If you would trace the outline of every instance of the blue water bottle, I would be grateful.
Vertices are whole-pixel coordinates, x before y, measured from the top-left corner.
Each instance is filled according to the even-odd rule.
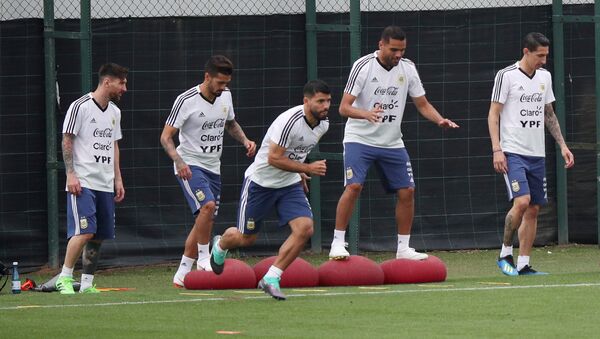
[[[12,292],[13,294],[17,294],[21,293],[21,283],[19,278],[18,267],[18,262],[13,262],[12,277]]]

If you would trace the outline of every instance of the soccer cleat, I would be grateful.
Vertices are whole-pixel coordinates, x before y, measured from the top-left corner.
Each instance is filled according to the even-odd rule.
[[[265,293],[271,296],[277,300],[286,300],[287,297],[281,292],[279,282],[280,278],[267,277],[263,277],[258,284],[258,288],[262,289]]]
[[[99,293],[101,292],[97,289],[96,289],[95,285],[89,287],[79,291],[79,293],[92,294]]]
[[[204,257],[206,258],[198,259],[197,264],[197,270],[206,271],[212,271],[212,268],[210,264],[210,257]]]
[[[333,242],[329,253],[329,258],[335,260],[346,260],[350,255],[350,253],[345,248],[349,245],[346,243],[341,243],[343,244],[336,243],[335,245]]]
[[[179,288],[183,288],[184,286],[184,276],[180,276],[178,273],[180,272],[177,272],[174,277],[173,279],[173,283],[174,287]]]
[[[396,255],[396,259],[400,259],[419,260],[424,260],[428,258],[428,254],[416,252],[413,248],[407,247],[405,248],[397,251]]]
[[[74,279],[72,277],[62,276],[57,279],[55,285],[56,289],[60,292],[60,294],[70,295],[75,294],[73,287],[73,283]]]
[[[516,276],[520,275],[516,268],[514,263],[513,256],[511,255],[507,255],[507,256],[499,258],[498,257],[497,264],[498,266],[501,270],[503,274],[510,276]]]
[[[213,244],[211,254],[210,261],[210,265],[214,273],[218,275],[223,272],[224,268],[225,259],[227,254],[227,249],[221,252],[216,249],[216,245],[220,242],[221,236],[214,236],[212,244]]]
[[[531,266],[527,265],[525,265],[522,269],[518,271],[518,275],[548,275],[548,273],[546,272],[541,272],[534,270]]]

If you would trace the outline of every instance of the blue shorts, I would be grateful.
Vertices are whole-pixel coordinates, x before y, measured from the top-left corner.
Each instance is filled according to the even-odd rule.
[[[176,177],[182,188],[186,199],[191,210],[194,216],[198,214],[201,207],[208,202],[212,201],[215,202],[216,207],[214,215],[217,216],[220,201],[221,183],[220,175],[216,174],[197,166],[189,166],[192,173],[192,178],[188,180],[184,180],[177,176]]]
[[[94,190],[82,187],[81,195],[77,196],[67,192],[67,240],[75,235],[86,234],[95,234],[94,239],[102,240],[115,238],[115,210],[114,193]]]
[[[271,211],[275,210],[279,218],[279,225],[282,226],[299,217],[308,217],[312,219],[313,217],[310,205],[302,186],[301,182],[281,188],[265,188],[253,182],[249,179],[245,178],[242,188],[239,207],[237,224],[240,232],[244,234],[254,234],[259,231],[265,218],[269,215]]]
[[[412,169],[409,156],[405,148],[385,148],[370,146],[358,143],[344,143],[344,170],[345,186],[353,183],[364,184],[370,166],[374,163],[379,173],[381,182],[385,190],[389,193],[393,193],[400,189],[413,187],[415,186]]]
[[[505,153],[508,167],[508,173],[504,175],[505,180],[507,187],[509,202],[518,196],[530,195],[531,199],[530,204],[545,205],[547,202],[547,190],[545,172],[545,157],[538,157],[526,156],[510,153]]]

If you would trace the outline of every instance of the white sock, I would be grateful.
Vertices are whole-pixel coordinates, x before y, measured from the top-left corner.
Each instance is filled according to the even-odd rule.
[[[177,274],[181,273],[185,275],[186,274],[190,272],[196,259],[187,257],[184,255],[182,255],[182,258],[178,269]]]
[[[336,244],[343,245],[345,244],[345,232],[347,231],[334,230],[334,235],[333,239],[332,244]]]
[[[197,245],[198,249],[198,261],[199,261],[203,258],[209,258],[210,256],[209,248],[209,244],[202,244],[198,243]]]
[[[213,250],[217,250],[217,253],[222,254],[226,251],[225,250],[221,248],[220,243],[220,238],[219,240],[215,245],[214,243]]]
[[[93,286],[93,283],[94,275],[88,274],[83,274],[82,273],[81,278],[80,292],[88,288]]]
[[[73,275],[74,267],[70,268],[67,267],[63,265],[62,270],[59,276],[62,277],[71,277],[72,279]]]
[[[282,270],[272,265],[267,272],[264,277],[267,278],[276,278],[280,279],[283,272]]]
[[[523,256],[519,255],[517,261],[517,270],[521,270],[524,267],[530,264],[529,263],[530,256]]]
[[[400,251],[409,247],[409,245],[410,235],[404,235],[398,234],[398,240],[397,251]]]
[[[503,244],[502,243],[502,248],[500,254],[500,258],[501,258],[505,257],[509,255],[513,255],[513,246],[506,246]]]

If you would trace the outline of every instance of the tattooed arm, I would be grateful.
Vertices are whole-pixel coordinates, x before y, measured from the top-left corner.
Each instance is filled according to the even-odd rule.
[[[225,123],[225,130],[227,130],[228,134],[232,136],[236,140],[242,144],[243,144],[247,151],[247,156],[252,157],[255,153],[256,149],[256,145],[254,141],[249,140],[246,136],[241,127],[236,120],[230,120]]]
[[[175,135],[180,131],[176,128],[168,125],[165,125],[160,138],[161,145],[162,145],[165,152],[167,153],[174,163],[177,171],[177,175],[182,179],[188,180],[192,178],[192,173],[189,167],[181,157],[178,153],[173,139]]]
[[[573,155],[567,146],[562,135],[558,121],[553,108],[552,104],[545,104],[545,114],[544,118],[546,127],[557,143],[560,147],[562,156],[565,162],[565,168],[571,168],[574,164],[574,157]]]
[[[68,133],[64,133],[62,141],[62,148],[63,160],[65,165],[67,180],[67,191],[75,195],[79,195],[81,192],[81,187],[80,182],[74,168],[73,153],[73,141],[76,135]]]

